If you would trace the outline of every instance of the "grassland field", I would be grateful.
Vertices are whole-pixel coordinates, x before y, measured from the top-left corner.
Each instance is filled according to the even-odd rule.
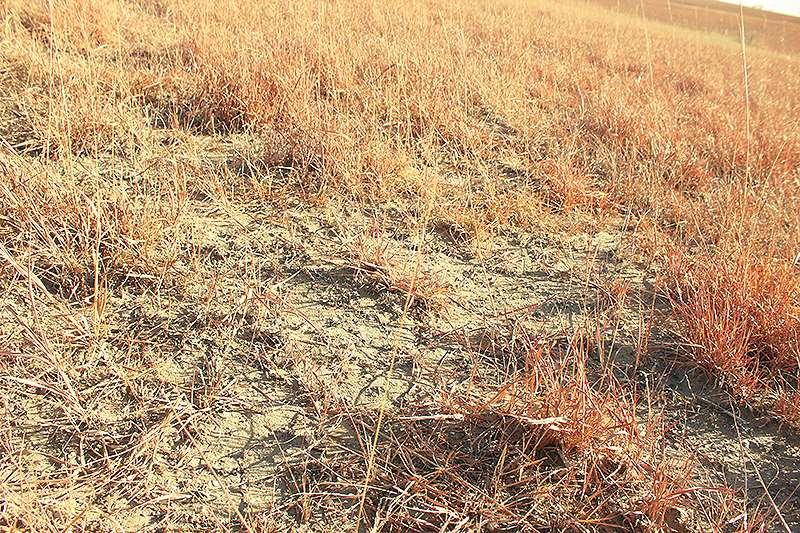
[[[753,532],[800,531],[800,20],[701,0],[457,0],[295,0],[0,0],[0,531],[493,532]]]

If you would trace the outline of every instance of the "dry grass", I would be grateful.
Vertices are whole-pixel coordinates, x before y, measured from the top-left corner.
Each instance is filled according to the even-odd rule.
[[[797,31],[800,23],[796,17],[766,12],[759,9],[743,6],[740,13],[740,6],[735,3],[725,3],[714,0],[672,0],[668,1],[646,0],[598,0],[601,4],[613,9],[641,16],[642,8],[647,18],[675,24],[704,31],[714,31],[735,41],[740,40],[740,17],[743,12],[747,31],[745,35],[747,44],[771,49],[783,53],[795,53],[800,51],[800,42]]]
[[[685,325],[690,352],[700,366],[717,376],[731,388],[739,400],[768,409],[781,398],[785,388],[796,389],[800,355],[800,309],[797,304],[800,296],[800,281],[794,266],[751,257],[734,257],[726,261],[717,256],[701,256],[683,260],[689,264],[673,265],[673,273],[679,281],[674,302],[675,313]],[[777,412],[791,421],[795,418],[785,406]]]
[[[648,413],[646,425],[637,422],[637,401],[609,373],[594,381],[586,375],[588,354],[582,342],[575,341],[560,350],[525,339],[518,348],[526,369],[512,375],[507,382],[495,387],[473,381],[461,391],[444,393],[433,402],[405,404],[387,418],[377,454],[380,458],[369,483],[366,505],[370,523],[380,531],[496,530],[657,530],[686,528],[695,523],[717,530],[731,517],[731,490],[724,487],[692,486],[695,474],[690,464],[667,454],[657,413]],[[375,424],[375,413],[350,409],[331,419],[331,423],[345,424],[354,435],[353,448],[309,449],[312,459],[298,467],[298,474],[307,482],[299,496],[308,496],[322,503],[347,496],[366,475],[363,462],[352,460],[368,449],[367,438]]]
[[[365,525],[376,530],[501,530],[522,527],[561,530],[758,530],[786,523],[778,504],[760,508],[682,455],[650,403],[662,401],[649,387],[664,376],[641,377],[654,321],[657,294],[635,301],[645,282],[600,277],[616,258],[599,244],[564,274],[579,288],[596,288],[594,303],[567,295],[594,332],[591,344],[571,328],[567,346],[555,347],[521,323],[487,324],[505,312],[491,292],[490,274],[512,268],[509,249],[525,248],[546,267],[556,262],[544,242],[611,233],[623,244],[613,250],[642,278],[659,277],[682,345],[666,345],[667,359],[701,367],[736,401],[797,429],[800,424],[800,129],[800,69],[790,47],[759,48],[759,41],[693,31],[580,3],[464,0],[460,2],[249,2],[162,0],[6,0],[0,4],[0,392],[3,404],[0,525],[32,530],[279,529],[296,523],[325,530],[323,497],[342,496],[330,512],[350,528],[359,517],[360,487],[364,487]],[[313,428],[291,440],[303,461],[278,445],[265,498],[252,497],[214,446],[216,424],[234,433],[247,424],[230,421],[264,409],[263,398],[301,410]],[[390,397],[395,359],[408,363],[427,395],[374,408],[349,380],[348,327],[377,346],[375,358],[352,363],[383,377],[385,397]],[[468,381],[427,362],[420,338],[477,301],[484,314],[468,324],[483,337],[437,348],[474,362]],[[340,290],[357,291],[366,283],[423,308],[410,319],[418,340],[400,349],[377,338],[405,328],[390,299],[375,317],[339,326],[370,298],[333,299]],[[638,326],[635,362],[623,369],[607,363],[603,346],[617,342],[630,323]],[[525,293],[533,278],[521,275],[503,296]],[[468,263],[484,277],[479,291],[462,275]],[[490,343],[496,379],[486,379],[485,343]],[[336,303],[306,310],[292,300]],[[353,442],[337,441],[342,425]]]
[[[353,275],[357,282],[368,280],[374,283],[377,289],[403,294],[407,298],[409,307],[419,303],[429,308],[443,305],[448,289],[447,284],[434,272],[427,272],[422,269],[420,256],[397,245],[378,222],[374,221],[367,230],[352,237],[347,237],[344,245],[345,251],[341,260],[336,262]]]

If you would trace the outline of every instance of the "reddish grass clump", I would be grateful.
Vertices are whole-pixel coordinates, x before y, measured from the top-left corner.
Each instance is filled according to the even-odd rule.
[[[800,367],[800,277],[792,265],[783,265],[778,262],[751,257],[724,258],[717,255],[706,254],[697,257],[675,256],[671,268],[679,282],[675,287],[673,302],[675,312],[685,326],[691,354],[698,365],[711,372],[732,389],[740,400],[768,405],[780,386],[797,387]],[[790,395],[774,405],[786,417],[792,419]]]
[[[525,367],[499,386],[472,381],[465,390],[442,393],[436,401],[404,404],[386,414],[379,441],[374,471],[365,468],[370,433],[376,426],[377,413],[367,408],[346,408],[337,419],[352,429],[366,460],[354,463],[351,454],[327,449],[322,443],[310,452],[311,460],[297,467],[309,484],[299,495],[305,501],[357,492],[367,477],[363,510],[354,495],[351,512],[364,518],[377,531],[491,530],[496,531],[552,529],[558,530],[613,529],[661,530],[665,528],[719,527],[728,507],[730,492],[723,488],[696,488],[697,476],[688,462],[668,458],[663,452],[663,429],[655,413],[647,413],[647,422],[640,422],[638,400],[608,373],[592,378],[587,370],[587,345],[577,340],[561,350],[537,344],[525,337],[515,349],[524,352]],[[716,501],[717,511],[707,514],[703,506]]]

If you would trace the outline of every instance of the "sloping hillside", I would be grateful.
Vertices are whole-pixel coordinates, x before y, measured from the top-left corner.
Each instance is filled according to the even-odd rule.
[[[0,525],[12,531],[791,531],[800,528],[800,129],[799,57],[749,36],[705,32],[588,3],[503,0],[364,2],[347,1],[5,0],[0,45],[0,440]]]

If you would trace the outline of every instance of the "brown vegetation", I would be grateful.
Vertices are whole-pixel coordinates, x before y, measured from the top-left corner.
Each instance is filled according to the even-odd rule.
[[[749,13],[744,36],[702,32],[583,3],[464,0],[460,2],[246,2],[163,0],[7,0],[0,5],[0,392],[4,414],[0,437],[0,526],[25,530],[271,530],[499,531],[522,530],[751,531],[799,527],[800,509],[795,503],[800,419],[800,70],[794,48],[748,38]],[[766,464],[775,458],[785,470],[766,481]],[[722,439],[725,451],[708,452],[696,443]],[[757,452],[762,428],[770,448]]]

